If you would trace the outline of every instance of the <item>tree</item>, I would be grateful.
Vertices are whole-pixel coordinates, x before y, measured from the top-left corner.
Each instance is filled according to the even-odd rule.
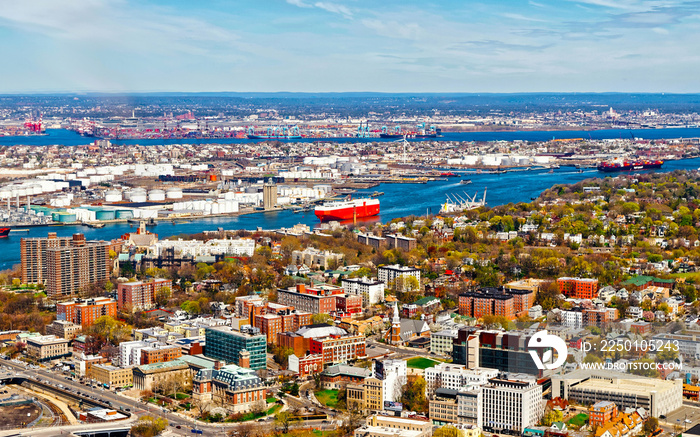
[[[426,381],[422,377],[418,377],[413,384],[407,384],[403,386],[400,401],[405,407],[407,409],[411,411],[422,412],[428,412],[428,402],[425,396]]]
[[[554,423],[563,421],[563,412],[560,410],[548,410],[544,415],[540,423],[545,426],[550,426]]]
[[[171,291],[170,287],[162,287],[161,289],[156,292],[155,297],[156,304],[161,308],[166,306],[171,296]]]
[[[289,431],[291,425],[296,422],[296,418],[288,411],[282,411],[275,415],[274,421],[276,425],[281,429],[283,434],[287,434]]]
[[[131,431],[131,435],[137,437],[153,437],[158,435],[168,427],[168,421],[163,418],[147,415],[141,417],[137,423],[132,426]]]
[[[659,423],[658,418],[654,417],[649,417],[644,423],[643,427],[643,431],[644,435],[650,435],[659,428]]]
[[[188,301],[190,300],[183,302],[180,307],[184,311],[185,311],[190,314],[199,314],[201,313],[201,309],[200,305],[198,301]]]
[[[460,434],[458,429],[451,425],[446,425],[439,428],[433,432],[433,437],[459,437]]]
[[[332,323],[332,317],[328,314],[323,313],[319,313],[317,314],[313,314],[312,317],[312,321],[315,325],[316,324]]]

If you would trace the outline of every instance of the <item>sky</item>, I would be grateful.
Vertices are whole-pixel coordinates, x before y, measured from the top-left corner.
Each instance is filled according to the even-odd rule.
[[[232,0],[0,0],[0,93],[87,92],[221,92],[348,92],[359,91],[420,93],[425,92],[649,92],[700,93],[700,1],[646,0],[263,0],[240,1]]]

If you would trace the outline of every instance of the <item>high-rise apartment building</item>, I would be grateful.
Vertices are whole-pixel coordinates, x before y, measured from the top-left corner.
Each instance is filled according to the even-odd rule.
[[[55,299],[75,295],[91,284],[96,284],[106,281],[111,271],[111,262],[109,256],[110,249],[118,249],[118,244],[102,241],[86,241],[83,234],[75,234],[70,238],[58,238],[55,233],[49,233],[48,238],[28,238],[22,239],[20,244],[23,282],[45,284],[48,298]]]

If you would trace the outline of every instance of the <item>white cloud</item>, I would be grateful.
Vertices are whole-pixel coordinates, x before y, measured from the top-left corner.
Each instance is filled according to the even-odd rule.
[[[341,14],[347,17],[352,17],[352,12],[346,6],[333,3],[323,2],[315,2],[314,6],[332,13]]]

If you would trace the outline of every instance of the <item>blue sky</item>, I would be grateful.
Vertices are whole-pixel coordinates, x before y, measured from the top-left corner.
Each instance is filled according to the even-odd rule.
[[[700,1],[646,0],[464,0],[460,1],[334,0],[185,1],[129,0],[0,0],[0,93],[86,91],[130,92],[157,91],[284,91],[329,92],[362,91],[399,92],[700,92]]]

